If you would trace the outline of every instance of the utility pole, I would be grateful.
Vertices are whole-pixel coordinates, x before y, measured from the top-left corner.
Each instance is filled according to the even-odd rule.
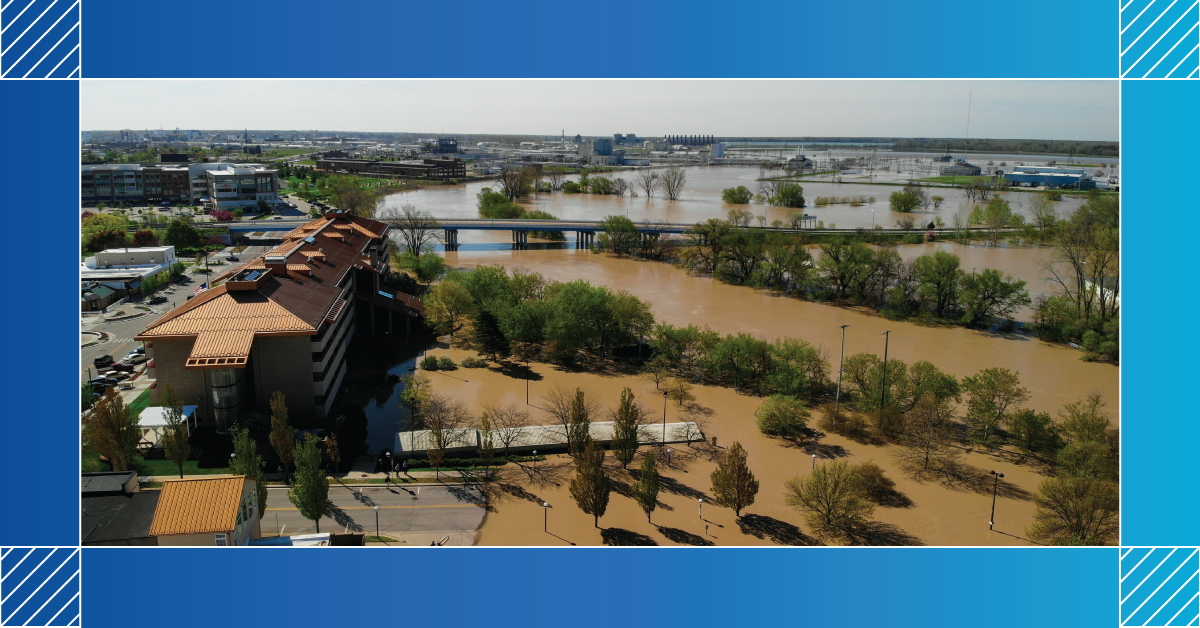
[[[842,325],[841,328],[842,332],[841,351],[841,356],[839,360],[838,383],[836,398],[836,411],[840,412],[840,393],[842,385],[844,358],[844,347],[845,331],[850,325]]]
[[[882,412],[886,404],[887,378],[887,374],[886,370],[888,355],[888,347],[890,339],[890,330],[881,333],[881,335],[885,335],[885,352],[883,366],[882,380],[883,384],[881,392],[881,401],[880,412]]]

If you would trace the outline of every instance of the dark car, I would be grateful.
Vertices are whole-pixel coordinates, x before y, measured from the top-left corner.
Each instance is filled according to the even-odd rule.
[[[91,388],[93,392],[104,392],[109,387],[118,386],[118,381],[114,379],[106,377],[99,377],[88,380],[88,384]]]
[[[114,361],[113,356],[105,354],[94,359],[93,363],[95,367],[100,368],[106,367],[111,365]]]
[[[239,262],[240,260],[237,256],[233,255],[229,255],[227,258],[227,261],[234,262]]]
[[[112,364],[111,368],[116,371],[128,372],[132,372],[136,369],[133,364],[122,362]]]
[[[162,296],[155,296],[148,300],[148,303],[152,305],[157,304],[168,302],[166,298]]]

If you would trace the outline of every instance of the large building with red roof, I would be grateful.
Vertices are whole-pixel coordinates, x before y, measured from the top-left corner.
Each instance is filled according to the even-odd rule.
[[[410,334],[418,330],[425,306],[414,297],[387,289],[380,283],[390,270],[390,229],[386,223],[333,211],[288,233],[274,250],[212,280],[213,286],[170,311],[144,329],[135,339],[146,342],[151,374],[161,387],[170,383],[184,404],[197,406],[198,421],[224,433],[242,410],[264,404],[277,390],[285,394],[290,415],[300,421],[325,418],[346,372],[346,353],[351,337],[359,330],[374,334]]]

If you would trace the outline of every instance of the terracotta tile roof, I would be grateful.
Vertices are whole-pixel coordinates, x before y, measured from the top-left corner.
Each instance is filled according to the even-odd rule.
[[[280,304],[264,296],[260,291],[228,292],[219,286],[194,298],[145,330],[139,335],[144,337],[165,336],[196,335],[206,332],[220,332],[225,333],[237,331],[262,332],[285,332],[316,333],[316,328]],[[206,299],[201,298],[210,293],[214,293]]]
[[[228,532],[235,529],[242,495],[247,480],[245,476],[232,477],[170,480],[164,481],[149,532],[150,536]]]

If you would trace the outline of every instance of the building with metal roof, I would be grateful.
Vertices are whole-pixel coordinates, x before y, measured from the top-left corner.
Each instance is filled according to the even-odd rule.
[[[257,488],[254,479],[239,475],[213,478],[196,478],[167,480],[163,484],[149,531],[150,536],[156,537],[159,545],[242,546],[261,536],[259,522]]]
[[[345,373],[345,357],[350,338],[358,331],[374,334],[409,334],[419,327],[425,308],[417,298],[385,289],[381,281],[390,271],[390,229],[385,223],[332,211],[289,232],[276,248],[211,280],[213,285],[148,325],[135,339],[147,342],[147,356],[154,366],[147,371],[162,384],[171,384],[184,404],[197,406],[196,415],[200,425],[212,425],[223,433],[243,409],[265,404],[276,391],[285,393],[290,415],[301,421],[324,418]]]
[[[1016,166],[1012,172],[1002,174],[1004,178],[1015,185],[1027,187],[1066,188],[1085,190],[1096,188],[1096,181],[1082,168]]]

